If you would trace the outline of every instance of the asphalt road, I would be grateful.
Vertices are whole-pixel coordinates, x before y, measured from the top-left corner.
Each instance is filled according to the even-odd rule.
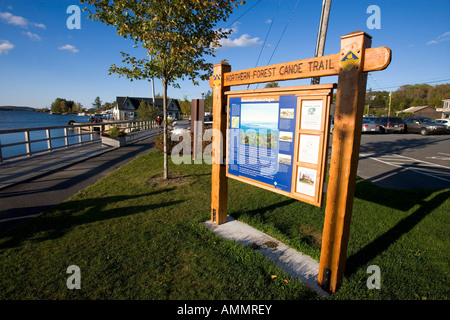
[[[450,188],[450,135],[433,135],[423,136],[411,133],[405,134],[391,134],[363,134],[361,139],[360,156],[358,167],[358,176],[376,184],[387,188],[402,189],[443,189]]]
[[[69,198],[81,190],[93,184],[113,171],[137,157],[148,152],[152,149],[155,137],[152,137],[106,153],[51,173],[42,177],[13,186],[0,190],[0,232],[3,232],[38,215],[43,211]]]

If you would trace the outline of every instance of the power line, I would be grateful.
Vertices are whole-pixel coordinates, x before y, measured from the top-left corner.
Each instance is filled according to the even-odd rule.
[[[271,22],[267,33],[262,47],[256,63],[255,66],[256,68],[258,64],[260,58],[266,42],[271,29],[276,16],[279,8],[282,1],[283,0],[280,0],[278,3],[278,5],[273,18]]]
[[[300,1],[301,0],[298,0],[286,24],[280,37],[268,62],[267,65],[270,65],[271,60],[285,32],[293,16]]]
[[[263,0],[258,0],[255,4],[246,11],[231,23],[227,28],[229,28],[236,22],[251,10]]]
[[[274,22],[276,16],[279,8],[282,1],[283,0],[280,0],[278,3],[273,19],[272,19],[267,33],[260,51],[259,55],[255,64],[255,68],[257,67],[261,56],[267,40],[269,34]],[[250,85],[249,83],[247,86],[247,89],[249,89]]]
[[[300,1],[301,0],[298,0],[293,10],[292,11],[290,16],[281,34],[269,60],[266,65],[270,65],[270,63],[273,57],[284,34],[292,18],[295,13],[297,7]],[[257,84],[257,89],[259,85],[260,84]]]

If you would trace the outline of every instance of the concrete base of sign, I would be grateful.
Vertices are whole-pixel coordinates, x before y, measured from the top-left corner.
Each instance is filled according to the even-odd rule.
[[[317,280],[319,269],[319,263],[310,257],[299,252],[276,239],[263,233],[244,223],[236,220],[228,215],[226,224],[216,225],[209,220],[203,223],[207,228],[222,237],[236,241],[246,246],[251,246],[266,256],[287,273],[293,277],[298,278],[308,287],[323,297],[329,298],[331,296],[317,284]]]

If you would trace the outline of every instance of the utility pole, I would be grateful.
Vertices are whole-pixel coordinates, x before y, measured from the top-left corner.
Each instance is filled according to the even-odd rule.
[[[389,108],[388,115],[390,118],[391,108],[391,104],[392,92],[390,92],[389,95]]]
[[[323,0],[321,16],[319,28],[316,42],[315,57],[323,56],[324,49],[326,37],[328,23],[331,4],[331,0]],[[320,77],[313,77],[311,80],[311,84],[319,84],[320,82]]]

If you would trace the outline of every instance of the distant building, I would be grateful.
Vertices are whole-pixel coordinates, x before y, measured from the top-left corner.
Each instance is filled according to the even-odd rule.
[[[396,112],[397,114],[402,113],[411,113],[415,116],[421,116],[430,118],[434,119],[439,118],[441,118],[442,113],[437,111],[435,107],[433,106],[419,106],[415,107],[412,107]]]
[[[441,111],[442,111],[442,118],[450,118],[450,99],[444,99],[443,102],[444,102],[443,107]]]
[[[142,101],[149,103],[151,106],[153,103],[153,98],[131,97],[116,97],[117,105],[113,110],[112,115],[115,120],[133,120],[137,118],[138,109],[141,102]],[[177,99],[167,99],[167,116],[172,117],[177,120],[181,119],[181,109],[179,103]],[[159,115],[163,117],[163,98],[155,98],[155,105],[160,109]]]

